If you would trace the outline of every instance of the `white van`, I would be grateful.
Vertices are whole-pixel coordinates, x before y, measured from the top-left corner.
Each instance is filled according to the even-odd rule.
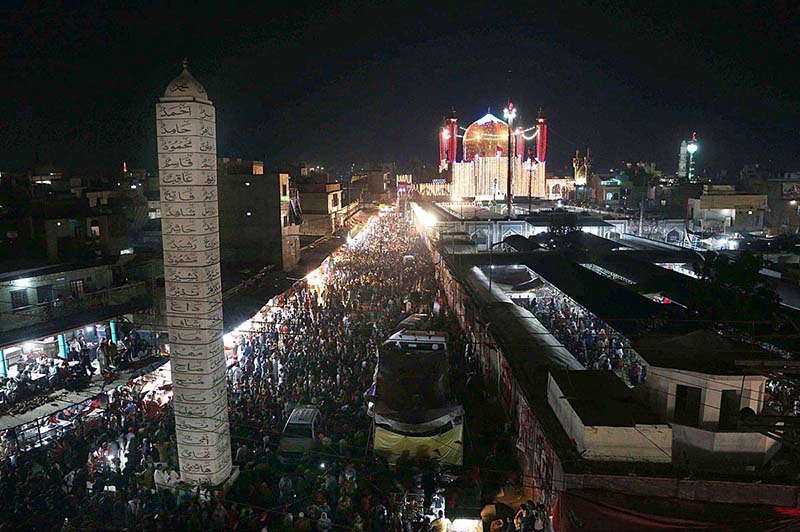
[[[317,441],[317,437],[321,422],[321,412],[317,406],[297,406],[292,411],[281,435],[278,447],[278,456],[283,459],[297,459],[314,448]]]

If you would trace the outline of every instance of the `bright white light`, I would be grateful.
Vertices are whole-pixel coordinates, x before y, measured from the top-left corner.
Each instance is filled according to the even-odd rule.
[[[432,227],[436,225],[438,220],[434,215],[425,210],[416,203],[412,203],[412,208],[417,217],[424,226],[428,227]]]
[[[248,181],[243,184],[246,184],[244,185],[248,187],[252,184]]]
[[[753,211],[752,210],[748,210],[748,214],[751,215],[753,214]]]
[[[504,110],[504,119],[505,117],[508,123],[510,127],[510,125],[511,125],[516,116],[516,110],[513,106],[513,104],[509,103],[509,107],[505,109]]]
[[[307,275],[305,279],[310,287],[315,288],[320,288],[324,286],[324,280],[322,275],[319,270],[320,269],[315,269]]]
[[[234,332],[238,332],[249,331],[252,329],[252,322],[249,318],[248,320],[244,322],[237,326],[234,330]]]
[[[474,532],[482,530],[483,528],[481,520],[467,519],[463,518],[459,518],[452,521],[452,532]]]
[[[138,187],[134,184],[130,186],[131,189],[135,189]]]
[[[797,200],[791,200],[789,203],[794,206],[795,205],[797,205]]]
[[[30,342],[23,344],[23,350],[27,352],[31,352],[35,347],[35,344],[31,342]]]
[[[57,226],[59,226],[59,228],[62,224],[62,222],[57,222]]]
[[[250,217],[252,214],[252,212],[250,211],[246,211],[246,216]]]
[[[688,144],[687,149],[688,153],[693,154],[698,150],[698,146],[696,143],[692,142],[693,143]]]
[[[14,285],[18,287],[27,288],[31,286],[31,279],[29,278],[25,278],[23,279],[19,279],[14,281]]]
[[[92,330],[92,326],[87,326],[86,328],[85,326],[85,331],[87,332],[91,332]]]
[[[324,469],[325,467],[325,463],[323,462],[324,463],[320,463],[320,468]]]

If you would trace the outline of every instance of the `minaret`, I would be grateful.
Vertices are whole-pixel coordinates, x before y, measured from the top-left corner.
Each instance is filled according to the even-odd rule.
[[[182,72],[168,86],[156,105],[156,123],[161,202],[166,312],[169,332],[174,407],[180,476],[182,481],[192,484],[217,485],[229,478],[232,469],[223,337],[223,315],[221,294],[216,149],[215,109],[202,85],[195,80],[188,70],[188,62],[184,60]]]
[[[686,140],[683,140],[680,145],[679,154],[677,176],[687,178],[687,172],[688,150],[687,151],[688,143]]]
[[[542,109],[540,108],[536,123],[536,139],[537,179],[537,186],[535,194],[540,197],[545,197],[546,165],[547,135],[547,122]]]
[[[455,110],[452,110],[449,116],[447,117],[440,133],[440,161],[441,165],[449,164],[455,162],[456,158],[458,141],[458,120]]]

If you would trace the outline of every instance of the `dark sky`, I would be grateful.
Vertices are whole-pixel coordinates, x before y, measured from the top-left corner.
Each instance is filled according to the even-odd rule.
[[[251,9],[233,7],[234,2],[192,3],[141,2],[130,8],[87,7],[88,2],[69,2],[58,8],[0,7],[0,171],[30,168],[37,150],[41,161],[51,161],[75,173],[115,170],[126,159],[131,167],[155,167],[154,102],[178,71],[184,55],[218,107],[218,153],[266,160],[269,166],[300,160],[332,162],[437,158],[436,134],[443,114],[455,106],[464,126],[483,115],[489,106],[498,116],[510,96],[528,124],[542,105],[550,121],[548,170],[561,171],[576,147],[592,146],[599,170],[622,159],[652,160],[674,172],[679,141],[696,130],[701,139],[701,165],[737,171],[746,162],[770,163],[782,169],[800,169],[800,9],[797,2],[716,2],[716,8],[700,2],[524,2],[525,7],[488,1],[384,5],[321,2],[263,3]]]

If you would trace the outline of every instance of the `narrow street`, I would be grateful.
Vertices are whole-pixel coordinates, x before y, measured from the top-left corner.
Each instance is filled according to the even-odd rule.
[[[229,530],[282,530],[289,532],[337,528],[376,531],[428,529],[418,511],[432,516],[430,506],[438,489],[449,517],[478,518],[482,501],[504,484],[513,465],[503,458],[512,455],[498,425],[497,405],[483,395],[464,358],[464,337],[438,294],[430,254],[413,227],[395,211],[387,208],[308,276],[275,299],[240,330],[228,336],[226,348],[232,451],[240,475],[227,490],[210,492],[184,491],[177,479],[177,452],[168,383],[149,387],[121,386],[110,392],[106,408],[96,421],[64,435],[53,454],[46,447],[35,450],[3,480],[15,490],[7,498],[30,529],[54,530],[66,521],[72,529],[95,530],[110,522],[117,528],[143,522],[146,529]],[[449,333],[450,401],[467,407],[462,467],[443,468],[430,459],[400,460],[393,466],[373,456],[369,447],[372,424],[364,398],[373,381],[379,347],[405,317],[412,313],[431,314],[430,328]],[[284,430],[297,405],[321,413],[312,437],[302,455],[285,455]],[[38,500],[53,510],[45,513],[23,512],[21,506]],[[55,475],[70,479],[65,494],[46,478]],[[138,501],[133,509],[124,510],[126,499]],[[413,511],[402,501],[417,500]],[[482,495],[482,484],[494,487]]]

